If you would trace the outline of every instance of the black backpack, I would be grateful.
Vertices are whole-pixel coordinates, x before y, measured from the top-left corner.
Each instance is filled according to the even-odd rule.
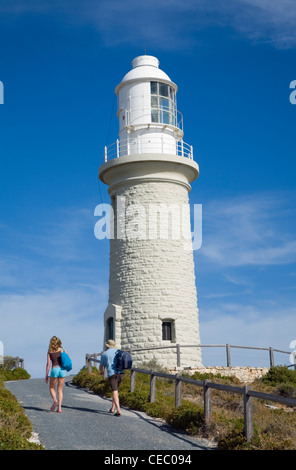
[[[122,370],[127,369],[131,369],[132,365],[132,358],[130,354],[128,352],[120,350],[117,350],[116,355],[115,361],[116,367],[119,371]]]

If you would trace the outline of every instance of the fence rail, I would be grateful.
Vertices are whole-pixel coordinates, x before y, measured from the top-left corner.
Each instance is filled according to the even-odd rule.
[[[202,381],[184,377],[183,378],[180,372],[174,375],[161,373],[151,370],[133,368],[131,369],[130,390],[131,392],[135,391],[135,374],[136,372],[150,375],[150,402],[154,402],[156,394],[156,377],[160,377],[170,379],[175,381],[175,407],[180,407],[182,400],[182,382],[193,384],[193,385],[203,387],[204,405],[204,416],[205,424],[208,425],[211,423],[212,407],[212,397],[211,390],[214,389],[239,394],[243,396],[244,410],[244,434],[248,442],[253,438],[253,404],[252,397],[256,398],[280,403],[289,406],[296,407],[296,399],[291,399],[269,394],[253,391],[251,386],[247,385],[243,387],[239,387],[215,383],[207,379]]]
[[[203,345],[183,345],[177,344],[168,346],[146,348],[132,349],[128,349],[131,354],[138,352],[145,351],[159,350],[162,349],[176,349],[176,367],[181,367],[181,348],[224,348],[226,353],[226,367],[232,367],[231,349],[237,349],[266,351],[268,352],[269,362],[270,367],[275,366],[275,361],[274,354],[279,353],[289,355],[289,358],[293,355],[294,362],[287,366],[292,367],[296,370],[296,355],[290,351],[286,351],[278,349],[271,347],[266,348],[262,347],[242,346],[226,344],[222,345],[221,344]],[[99,354],[95,353],[87,356],[96,358]]]
[[[182,382],[192,384],[203,388],[204,416],[205,424],[210,425],[212,417],[212,389],[225,391],[231,393],[239,394],[243,396],[244,414],[244,434],[248,442],[252,439],[254,432],[253,403],[253,398],[261,399],[279,403],[288,406],[296,407],[296,399],[292,399],[281,397],[276,395],[263,393],[252,390],[252,386],[248,385],[241,387],[215,383],[207,379],[202,381],[182,376],[180,372],[173,374],[160,373],[152,369],[150,370],[136,368],[132,368],[130,378],[130,391],[135,392],[136,377],[136,373],[146,374],[150,375],[150,389],[149,402],[155,402],[156,398],[156,378],[159,377],[169,379],[175,381],[175,408],[181,406],[182,400]],[[99,363],[100,361],[97,357],[95,358],[87,354],[88,368],[91,360]]]
[[[19,367],[23,369],[24,369],[24,359],[17,356],[18,357],[11,357],[7,356],[9,357],[3,357],[3,359],[4,360],[0,361],[0,366],[5,366],[6,362],[7,363],[11,364],[11,366],[16,368]]]
[[[150,374],[150,402],[154,402],[156,398],[156,378],[159,377],[175,381],[175,407],[180,407],[182,400],[182,383],[189,383],[203,388],[204,418],[206,426],[211,423],[212,413],[212,389],[219,390],[242,395],[244,407],[244,434],[248,442],[252,439],[254,426],[253,409],[253,398],[265,400],[280,403],[286,406],[296,407],[296,399],[290,399],[275,395],[263,393],[252,390],[252,386],[248,385],[241,387],[215,383],[208,379],[202,381],[182,376],[180,371],[175,374],[170,374],[158,372],[152,369],[148,370],[133,367],[131,370],[130,383],[130,392],[135,391],[136,377],[136,373]],[[291,352],[281,350],[273,348],[263,348],[228,345],[182,345],[182,347],[226,347],[227,366],[231,368],[230,352],[230,348],[254,349],[261,350],[265,350],[269,352],[270,366],[274,366],[274,352],[278,352],[291,355]],[[102,353],[86,354],[86,366],[90,372],[93,363],[100,363],[99,357]],[[181,346],[176,344],[177,358],[177,363],[181,364]],[[142,348],[135,350],[129,351],[132,352],[147,350],[147,348]],[[294,354],[294,369],[296,365]],[[150,350],[159,348],[148,348]],[[160,348],[165,349],[170,346]]]

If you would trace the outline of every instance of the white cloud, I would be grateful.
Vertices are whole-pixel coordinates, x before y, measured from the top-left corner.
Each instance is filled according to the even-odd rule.
[[[103,346],[103,313],[106,307],[106,297],[101,295],[100,290],[86,289],[60,290],[52,290],[21,294],[22,295],[9,294],[0,296],[1,326],[1,341],[3,342],[5,355],[24,357],[26,370],[34,377],[41,377],[45,376],[46,356],[50,337],[55,335],[61,338],[64,346],[71,355],[73,363],[73,373],[78,372],[84,365],[86,353],[99,352]]]
[[[141,2],[133,0],[102,0],[98,2],[94,0],[74,0],[62,2],[55,0],[39,2],[35,0],[24,2],[20,0],[13,0],[9,2],[2,0],[0,4],[0,12],[16,15],[33,12],[41,14],[58,13],[66,22],[78,26],[88,24],[96,28],[107,46],[113,46],[125,44],[142,45],[143,51],[145,47],[163,49],[180,49],[193,46],[203,38],[198,33],[204,28],[215,26],[230,28],[253,42],[267,42],[278,48],[292,48],[296,46],[296,12],[294,0],[229,0],[225,2],[218,0],[186,0],[182,2],[175,0]]]
[[[65,209],[28,221],[26,226],[11,230],[9,241],[2,236],[2,259],[0,265],[1,288],[0,293],[0,339],[4,344],[5,354],[24,358],[26,370],[34,377],[44,375],[46,354],[49,340],[52,335],[60,336],[73,359],[74,368],[76,372],[84,365],[85,353],[99,351],[103,345],[103,316],[108,300],[108,268],[106,261],[108,251],[103,243],[95,239],[93,231],[94,223],[93,211],[89,211],[82,208]]]
[[[243,196],[230,200],[218,200],[203,205],[203,244],[200,250],[199,256],[204,257],[209,261],[224,266],[242,266],[255,265],[260,266],[277,265],[294,263],[296,259],[295,214],[295,207],[292,202],[295,198],[295,194],[275,193],[271,192],[247,196]]]
[[[284,351],[290,352],[290,342],[296,339],[296,336],[291,327],[295,322],[296,309],[293,305],[284,308],[280,302],[272,308],[269,306],[261,307],[253,305],[243,305],[239,303],[220,303],[214,308],[210,309],[206,312],[200,314],[200,321],[201,343],[206,344],[243,346],[263,348],[267,348],[272,347]],[[231,348],[232,366],[269,366],[269,351],[250,350]],[[225,348],[203,348],[204,365],[226,365],[226,355]],[[276,364],[290,364],[289,359],[289,355],[276,352],[275,357]]]
[[[295,322],[296,311],[293,287],[293,276],[295,272],[296,252],[295,219],[295,192],[267,192],[214,201],[203,205],[203,244],[200,250],[196,252],[196,261],[198,277],[197,289],[199,298],[201,343],[206,344],[230,344],[243,346],[270,347],[289,351],[289,345],[295,335],[291,327]],[[233,356],[238,361],[232,365],[268,365],[268,352],[236,350]],[[226,365],[226,354],[223,349],[205,350],[204,356],[208,365],[218,363]],[[287,356],[276,353],[277,363],[283,363]]]
[[[98,352],[102,346],[103,330],[103,313],[108,303],[108,260],[101,242],[94,238],[93,229],[95,222],[83,208],[51,214],[45,219],[53,221],[48,232],[48,225],[39,220],[38,233],[27,232],[23,226],[21,234],[13,233],[14,240],[22,236],[22,249],[18,254],[6,252],[1,264],[0,276],[6,283],[2,288],[0,299],[1,322],[0,339],[4,344],[6,354],[24,356],[26,367],[33,377],[43,376],[48,342],[52,335],[60,336],[73,358],[76,372],[84,365],[85,352]],[[226,343],[263,347],[272,346],[285,349],[294,338],[290,337],[295,318],[295,311],[292,300],[287,299],[285,304],[276,293],[267,297],[266,293],[256,292],[257,300],[252,296],[246,303],[246,292],[242,301],[239,291],[232,290],[230,286],[252,290],[253,295],[256,289],[255,281],[238,268],[249,266],[269,266],[273,264],[288,264],[296,260],[294,220],[295,216],[295,193],[262,193],[233,199],[214,201],[203,206],[203,245],[197,252],[212,273],[220,273],[228,282],[229,293],[221,286],[213,285],[213,278],[207,288],[201,292],[203,306],[200,312],[201,343]],[[105,257],[101,272],[100,261],[101,256]]]

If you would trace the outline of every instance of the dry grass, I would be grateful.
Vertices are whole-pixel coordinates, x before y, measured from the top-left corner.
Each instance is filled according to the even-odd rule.
[[[212,390],[212,420],[210,425],[206,426],[204,422],[203,409],[203,388],[194,385],[182,383],[182,405],[176,410],[174,406],[174,382],[164,379],[157,379],[156,401],[149,404],[149,376],[142,374],[136,374],[136,391],[132,393],[129,390],[129,375],[128,371],[120,390],[120,398],[123,405],[142,410],[149,414],[163,419],[173,426],[178,427],[196,436],[211,439],[217,442],[220,449],[235,450],[296,450],[296,417],[295,408],[283,406],[279,404],[253,398],[254,430],[254,438],[248,443],[244,436],[244,408],[242,395],[223,391]],[[76,377],[76,383],[88,384],[91,389],[93,380],[95,384],[93,389],[96,393],[103,394],[107,391],[106,384],[97,374],[94,368],[93,374],[89,374],[84,369]],[[252,389],[267,393],[280,394],[283,383],[271,382],[265,382],[257,379],[252,385]],[[214,377],[205,377],[198,374],[193,377],[201,380],[208,378],[217,383],[223,383],[243,387],[238,379],[218,376]],[[296,391],[294,383],[288,382],[289,386],[284,388],[289,389],[292,394]],[[296,381],[296,370],[294,376]],[[281,382],[284,377],[280,377]]]

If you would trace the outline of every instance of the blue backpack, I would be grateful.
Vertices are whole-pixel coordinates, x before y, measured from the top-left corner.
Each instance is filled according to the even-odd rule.
[[[72,369],[72,362],[70,357],[63,349],[61,352],[61,366],[67,370],[65,371],[71,371]]]
[[[115,361],[116,367],[120,372],[120,370],[131,369],[132,365],[132,358],[130,354],[128,352],[120,350],[118,350],[117,349]]]

